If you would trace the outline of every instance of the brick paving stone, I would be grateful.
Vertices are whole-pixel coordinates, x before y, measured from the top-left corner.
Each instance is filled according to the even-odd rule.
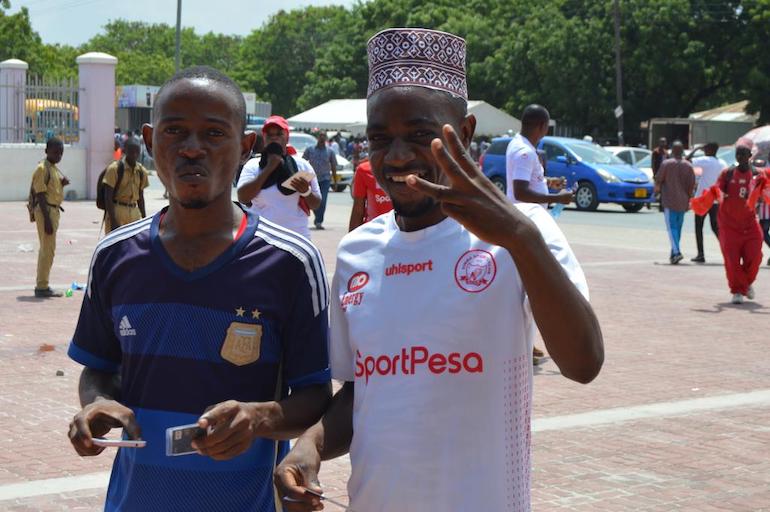
[[[564,229],[584,267],[591,289],[592,303],[601,321],[606,345],[606,364],[596,381],[586,386],[563,379],[554,363],[547,359],[535,371],[534,419],[607,409],[770,389],[770,362],[767,357],[770,293],[770,269],[763,266],[757,284],[758,302],[735,306],[730,304],[716,243],[706,237],[708,265],[666,265],[667,242],[661,221],[654,229],[643,223],[654,212],[626,215],[604,212],[582,214],[566,211]],[[718,510],[745,511],[770,510],[770,459],[765,455],[770,444],[770,410],[766,407],[745,407],[701,412],[584,428],[533,432],[533,510],[618,511]],[[0,203],[0,261],[3,272],[0,282],[0,430],[0,485],[109,471],[112,453],[86,459],[75,456],[66,437],[67,422],[77,410],[77,383],[80,367],[66,359],[66,348],[77,318],[82,292],[69,299],[36,300],[32,296],[37,245],[34,226],[26,221],[23,203]],[[98,238],[100,215],[91,202],[66,203],[51,282],[64,285],[86,279],[91,252]],[[0,510],[100,510],[104,497],[104,488],[0,501]],[[334,251],[346,229],[349,204],[333,193],[325,231],[312,231],[312,238],[324,254],[329,274],[334,271]],[[328,496],[345,501],[349,464],[347,457],[324,463],[320,477]],[[148,196],[148,209],[155,212],[163,203],[156,189]],[[603,224],[606,218],[617,219],[629,225]],[[53,345],[54,351],[38,351],[43,343]]]

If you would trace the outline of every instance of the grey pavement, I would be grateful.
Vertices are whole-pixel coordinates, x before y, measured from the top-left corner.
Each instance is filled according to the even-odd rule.
[[[651,209],[631,215],[612,205],[591,213],[564,210],[559,222],[587,273],[592,302],[602,325],[607,352],[603,371],[591,385],[580,385],[563,378],[548,357],[535,371],[533,430],[533,509],[545,511],[712,511],[770,511],[770,361],[767,356],[770,340],[770,267],[763,266],[756,285],[757,301],[737,306],[730,303],[719,247],[710,232],[705,232],[707,265],[689,264],[694,248],[691,213],[686,217],[682,248],[687,259],[677,266],[668,265],[668,243],[661,214]],[[27,221],[23,203],[0,203],[0,262],[4,271],[0,289],[0,467],[0,510],[100,510],[112,455],[81,460],[69,446],[66,436],[66,425],[77,409],[77,379],[80,368],[66,358],[66,347],[76,321],[82,291],[69,298],[42,300],[32,297],[37,244],[34,226]],[[100,215],[91,202],[65,203],[52,281],[64,285],[85,279],[91,252],[97,240]],[[331,274],[337,242],[346,231],[351,200],[347,192],[331,194],[325,231],[311,231]],[[320,480],[329,495],[344,500],[349,463],[343,458],[324,464]],[[150,212],[163,206],[162,188],[154,181],[147,195]]]

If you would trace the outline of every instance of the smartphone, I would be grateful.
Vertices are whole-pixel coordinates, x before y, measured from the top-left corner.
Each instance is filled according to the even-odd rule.
[[[116,439],[93,438],[92,440],[94,445],[104,447],[112,447],[135,448],[142,448],[146,446],[146,440]]]
[[[166,430],[166,456],[177,456],[193,454],[198,452],[192,446],[192,441],[206,435],[206,431],[195,424],[189,424],[175,427],[171,427]]]
[[[326,501],[331,504],[347,509],[347,505],[341,503],[330,498],[325,497],[322,493],[315,491],[305,487],[305,492],[312,495],[317,497],[324,501]]]

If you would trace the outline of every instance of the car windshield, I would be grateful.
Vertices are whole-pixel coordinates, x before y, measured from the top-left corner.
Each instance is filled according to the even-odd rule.
[[[635,165],[636,167],[643,168],[651,168],[652,166],[651,159],[651,155],[647,155],[642,159],[637,161]]]
[[[726,146],[720,148],[717,153],[717,157],[723,160],[729,166],[736,165],[737,161],[735,157],[735,146]]]
[[[595,144],[587,143],[565,143],[566,147],[576,154],[581,161],[593,164],[627,165],[625,162],[600,146]]]

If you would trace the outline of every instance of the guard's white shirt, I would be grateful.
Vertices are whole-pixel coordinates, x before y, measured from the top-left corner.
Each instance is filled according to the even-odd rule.
[[[520,134],[516,134],[510,142],[506,150],[506,169],[507,195],[510,200],[515,203],[520,202],[515,197],[513,184],[514,180],[521,180],[529,182],[529,189],[534,192],[542,194],[548,194],[548,190],[543,167],[540,162],[535,148],[528,139]]]
[[[350,450],[352,472],[348,487],[352,512],[496,511],[528,511],[530,504],[530,424],[532,389],[532,345],[535,326],[519,274],[507,250],[483,242],[451,218],[417,232],[400,232],[391,211],[347,234],[340,243],[332,289],[330,354],[333,379],[355,382],[352,444]],[[536,223],[553,254],[582,293],[589,294],[583,272],[555,221],[541,206],[523,203],[516,206]]]
[[[698,180],[695,196],[696,197],[700,196],[704,191],[712,186],[716,183],[719,176],[724,169],[728,167],[725,161],[713,156],[703,156],[692,159],[692,163],[694,167],[698,167],[702,169],[702,173]]]
[[[272,221],[281,226],[299,233],[309,239],[311,234],[308,225],[308,216],[299,205],[299,196],[297,192],[286,196],[278,189],[277,184],[263,189],[252,200],[250,209],[255,213]],[[255,180],[259,175],[261,171],[259,167],[259,158],[253,158],[246,163],[243,168],[237,184],[237,188]],[[295,155],[291,155],[297,164],[298,171],[306,171],[314,174],[310,186],[312,192],[320,197],[320,188],[312,166],[305,160]]]

